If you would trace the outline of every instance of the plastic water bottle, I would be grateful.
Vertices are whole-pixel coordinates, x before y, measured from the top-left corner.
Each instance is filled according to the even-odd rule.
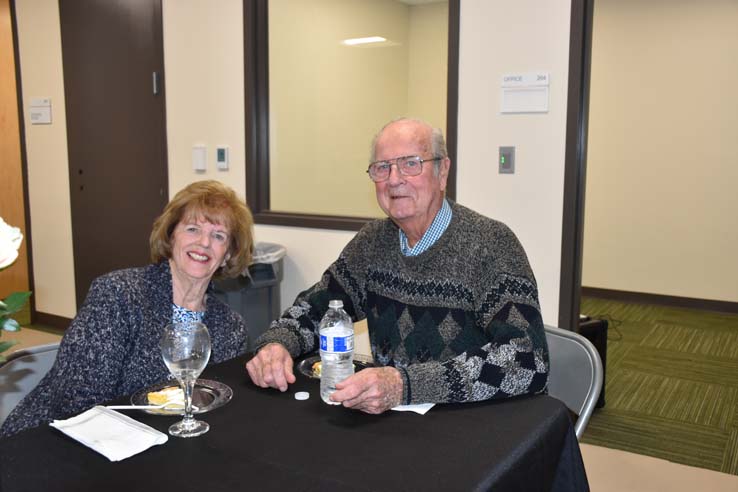
[[[330,300],[329,309],[325,314],[320,323],[319,328],[321,368],[320,394],[323,401],[329,404],[339,404],[330,400],[329,396],[336,390],[335,384],[354,374],[353,356],[354,346],[354,332],[352,320],[343,309],[343,303],[339,300]]]

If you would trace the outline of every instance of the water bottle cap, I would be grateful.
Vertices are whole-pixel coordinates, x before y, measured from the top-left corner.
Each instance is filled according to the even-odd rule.
[[[343,308],[343,302],[340,300],[330,300],[329,303],[329,308],[335,308],[333,309]]]

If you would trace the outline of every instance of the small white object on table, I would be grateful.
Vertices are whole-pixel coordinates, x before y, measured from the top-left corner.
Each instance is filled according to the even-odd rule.
[[[391,410],[398,411],[409,411],[417,413],[423,415],[429,411],[435,404],[433,403],[425,403],[421,404],[400,405],[392,408]]]

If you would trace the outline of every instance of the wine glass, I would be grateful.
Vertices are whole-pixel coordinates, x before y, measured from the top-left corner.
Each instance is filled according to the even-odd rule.
[[[185,418],[169,427],[169,435],[180,437],[194,437],[206,433],[209,429],[209,425],[205,422],[194,419],[192,413],[192,398],[196,380],[207,364],[211,354],[211,343],[209,334],[205,324],[198,322],[176,322],[165,326],[160,342],[160,347],[163,359],[170,372],[179,382],[183,390],[185,402],[184,417]]]

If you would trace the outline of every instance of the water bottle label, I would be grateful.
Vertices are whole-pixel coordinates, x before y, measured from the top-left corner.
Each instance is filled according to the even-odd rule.
[[[337,337],[324,335],[320,335],[320,349],[325,352],[340,353],[353,351],[354,347],[354,334],[343,337]]]
[[[345,352],[352,351],[354,347],[353,348],[353,343],[354,339],[353,335],[345,337],[334,337],[333,340],[334,348],[333,352]]]

